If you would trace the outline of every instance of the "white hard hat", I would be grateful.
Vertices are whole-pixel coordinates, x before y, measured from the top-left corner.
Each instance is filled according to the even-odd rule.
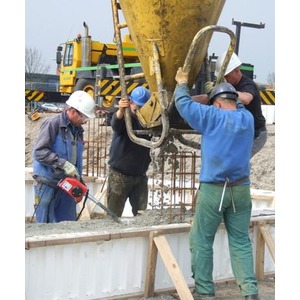
[[[233,53],[231,57],[224,75],[225,76],[236,68],[240,66],[242,63],[241,61],[235,53]],[[216,65],[214,75],[217,76],[218,76],[221,71],[221,68],[225,58],[227,51],[226,51],[219,56],[216,62]]]
[[[66,102],[66,104],[73,108],[74,108],[89,118],[94,118],[95,116],[94,110],[95,108],[95,103],[93,99],[89,94],[84,91],[74,91]]]

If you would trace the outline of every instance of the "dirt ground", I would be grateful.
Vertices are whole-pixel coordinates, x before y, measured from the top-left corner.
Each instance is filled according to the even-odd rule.
[[[110,228],[111,231],[118,230],[125,227],[142,227],[156,225],[166,224],[170,223],[169,213],[164,214],[160,211],[146,211],[143,215],[129,219],[123,219],[121,224],[116,222],[109,216],[102,217],[101,220],[97,219],[88,221],[66,222],[62,222],[54,224],[25,223],[25,233],[26,237],[52,234],[57,233],[61,233],[105,230],[105,228]],[[251,187],[257,189],[275,191],[275,125],[272,124],[267,126],[268,130],[268,139],[265,146],[251,161]],[[25,114],[25,167],[32,167],[32,150],[33,144],[39,131],[40,125],[44,118],[50,116],[43,116],[39,121],[30,121]],[[217,290],[216,299],[231,300],[244,298],[240,296],[238,287],[233,283],[218,284],[216,290]],[[259,282],[260,294],[261,300],[271,300],[275,299],[275,278],[271,277],[263,281]],[[147,299],[154,300],[166,300],[179,299],[178,295],[175,293],[168,293]],[[174,218],[171,223],[183,222]],[[129,298],[132,300],[145,298]],[[186,222],[191,222],[187,216]]]
[[[239,287],[233,282],[228,282],[224,283],[216,283],[216,294],[215,300],[241,300],[245,298],[240,295]],[[275,300],[275,277],[270,276],[259,282],[259,292],[260,300]],[[180,299],[176,291],[175,291],[149,298],[130,298],[127,300],[176,300]]]
[[[252,158],[251,163],[251,188],[257,189],[275,191],[275,124],[267,125],[268,133],[268,138],[266,143],[263,149]],[[39,120],[35,121],[30,121],[25,114],[25,167],[32,167],[32,153],[33,145],[39,131],[42,122],[47,118],[53,116],[53,114],[46,114],[45,112]],[[182,147],[182,144],[179,145]]]

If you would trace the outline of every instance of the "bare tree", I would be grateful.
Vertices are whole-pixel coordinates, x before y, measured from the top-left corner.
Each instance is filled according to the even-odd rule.
[[[34,48],[27,48],[26,46],[25,51],[25,78],[30,78],[30,74],[35,73],[42,74],[46,74],[48,73],[50,69],[50,65],[45,63],[45,61],[42,56],[42,54],[38,49]]]
[[[273,72],[271,73],[269,73],[267,77],[267,81],[269,85],[274,86],[275,86],[275,73]]]

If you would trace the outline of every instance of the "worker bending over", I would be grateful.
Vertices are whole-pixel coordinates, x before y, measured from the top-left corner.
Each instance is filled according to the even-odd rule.
[[[232,270],[242,295],[247,299],[259,299],[257,280],[254,272],[252,246],[249,237],[249,229],[252,205],[250,194],[250,158],[254,133],[254,122],[252,114],[238,100],[238,94],[232,85],[228,83],[223,83],[215,87],[211,92],[209,98],[209,105],[205,105],[195,102],[190,95],[188,84],[188,73],[179,68],[175,78],[178,84],[175,90],[175,105],[179,113],[188,124],[202,135],[201,144],[201,152],[200,189],[197,195],[195,213],[190,233],[190,243],[192,275],[195,281],[194,299],[215,298],[215,288],[213,280],[213,244],[216,233],[221,222],[223,221],[227,230]]]

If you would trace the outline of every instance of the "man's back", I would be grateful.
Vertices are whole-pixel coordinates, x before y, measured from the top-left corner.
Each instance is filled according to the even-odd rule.
[[[253,142],[254,129],[253,124],[253,118],[250,112],[244,108],[233,110],[226,110],[217,108],[213,106],[209,106],[200,104],[191,100],[187,90],[182,87],[178,87],[176,93],[176,98],[180,100],[176,101],[176,106],[181,115],[189,124],[193,128],[202,134],[201,151],[201,164],[200,181],[205,182],[223,181],[228,177],[230,181],[234,181],[245,176],[249,176],[250,170],[250,155]]]

